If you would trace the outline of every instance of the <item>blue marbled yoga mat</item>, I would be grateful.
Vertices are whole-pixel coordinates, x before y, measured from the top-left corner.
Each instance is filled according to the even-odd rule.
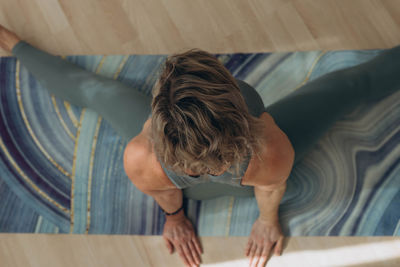
[[[161,235],[165,218],[157,203],[150,197],[140,192],[130,181],[124,173],[122,161],[123,150],[127,141],[118,136],[108,123],[91,110],[78,108],[49,94],[14,57],[2,57],[0,61],[0,157],[0,232],[125,234]],[[280,217],[285,236],[312,235],[400,235],[400,92],[370,105],[362,106],[336,123],[294,169],[288,180],[288,187],[280,206]],[[297,52],[216,54],[234,76],[251,84],[261,95],[266,107],[293,91],[303,84],[331,71],[364,62],[379,54],[382,50],[364,50],[360,51],[319,51]],[[185,211],[202,236],[248,236],[253,223],[259,214],[255,198],[237,198],[224,196],[219,198],[205,201],[185,200]],[[67,60],[99,74],[119,80],[150,95],[151,88],[156,79],[156,71],[167,55],[91,55],[63,57]]]

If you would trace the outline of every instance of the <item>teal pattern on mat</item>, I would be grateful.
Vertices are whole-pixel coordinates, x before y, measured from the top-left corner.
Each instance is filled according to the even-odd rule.
[[[93,111],[70,105],[54,97],[33,78],[24,66],[19,64],[15,57],[1,57],[0,65],[0,232],[19,233],[65,233],[161,235],[165,218],[158,205],[153,199],[138,190],[125,175],[122,163],[123,150],[128,141],[118,136],[111,126]],[[294,169],[288,183],[287,189],[280,206],[280,219],[285,236],[349,236],[400,235],[400,91],[373,104],[361,106],[336,123]],[[349,50],[345,51],[318,51],[294,52],[215,54],[236,78],[246,81],[258,91],[267,107],[303,84],[329,72],[364,62],[379,54],[383,50]],[[200,236],[249,236],[252,226],[259,213],[256,198],[246,198],[224,196],[215,199],[199,201],[184,199],[185,212],[198,230]],[[75,56],[71,55],[64,59],[94,72],[99,69],[99,75],[117,79],[149,95],[156,78],[156,71],[168,55],[89,55]]]

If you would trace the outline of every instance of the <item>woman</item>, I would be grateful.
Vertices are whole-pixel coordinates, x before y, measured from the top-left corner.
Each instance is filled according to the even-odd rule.
[[[57,96],[73,104],[95,110],[115,128],[120,135],[130,140],[124,152],[124,166],[127,175],[137,188],[154,198],[166,214],[163,236],[170,253],[175,248],[186,265],[196,265],[200,263],[201,246],[191,223],[185,216],[182,207],[182,195],[195,199],[206,199],[223,195],[246,196],[255,196],[260,210],[260,216],[254,223],[245,253],[250,259],[250,266],[264,266],[272,248],[277,255],[281,255],[283,235],[278,218],[278,207],[286,188],[286,181],[293,167],[328,129],[345,114],[355,109],[359,104],[390,95],[400,88],[400,46],[384,51],[374,59],[360,65],[332,72],[306,84],[277,102],[265,108],[259,95],[249,84],[234,78],[229,72],[212,54],[196,49],[169,56],[153,89],[152,98],[117,81],[97,75],[38,49],[21,40],[16,34],[0,26],[0,46],[13,53],[44,87]]]

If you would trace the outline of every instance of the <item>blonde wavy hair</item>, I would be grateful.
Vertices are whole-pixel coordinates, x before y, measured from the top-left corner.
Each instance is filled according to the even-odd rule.
[[[176,53],[167,57],[161,69],[160,75],[152,90],[153,99],[151,105],[152,110],[151,127],[149,133],[149,139],[153,145],[154,153],[163,164],[179,174],[185,174],[185,170],[190,170],[199,175],[217,173],[226,168],[228,172],[238,175],[240,164],[249,154],[259,155],[261,148],[264,144],[262,138],[264,130],[264,121],[251,115],[235,79],[221,62],[213,55],[196,47],[181,53]]]

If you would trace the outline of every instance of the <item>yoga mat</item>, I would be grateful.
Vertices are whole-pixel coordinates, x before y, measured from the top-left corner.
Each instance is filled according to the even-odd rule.
[[[123,150],[128,141],[118,136],[108,123],[91,110],[74,106],[53,96],[39,84],[24,66],[14,57],[1,57],[0,65],[0,232],[21,233],[133,234],[148,235],[161,235],[165,218],[154,199],[140,192],[125,175],[123,167]],[[294,169],[280,206],[280,220],[285,236],[349,236],[400,235],[400,92],[368,105],[361,106],[337,122],[333,126]],[[259,92],[266,107],[302,85],[328,72],[362,63],[379,54],[383,50],[349,50],[345,51],[318,51],[294,52],[215,54],[236,78],[246,81]],[[201,236],[248,236],[259,212],[255,198],[223,197],[204,201],[184,200],[185,212]],[[150,95],[150,91],[157,77],[156,71],[168,55],[70,55],[62,58],[104,76],[119,80]]]

